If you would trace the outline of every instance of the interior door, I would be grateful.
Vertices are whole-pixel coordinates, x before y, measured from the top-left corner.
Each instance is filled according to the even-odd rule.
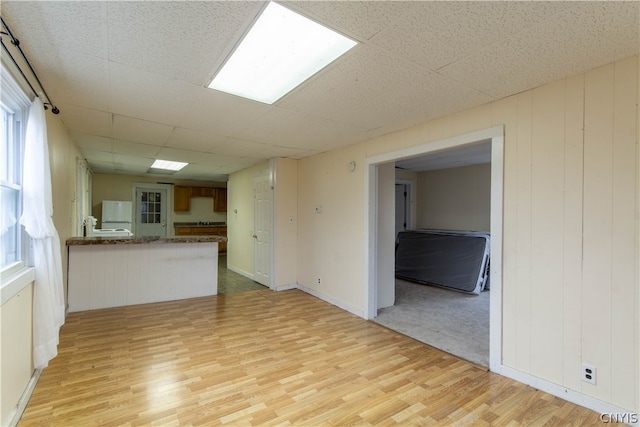
[[[255,276],[255,281],[271,288],[271,253],[272,221],[273,191],[269,174],[267,173],[254,178],[254,199],[255,217],[254,232]]]
[[[405,184],[401,184],[395,183],[395,235],[397,236],[398,232],[403,231],[407,229],[408,215],[407,208],[408,186]]]
[[[167,190],[163,188],[152,188],[136,187],[136,212],[135,237],[167,237]]]

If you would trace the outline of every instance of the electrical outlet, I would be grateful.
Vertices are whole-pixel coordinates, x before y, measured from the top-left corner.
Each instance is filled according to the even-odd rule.
[[[583,363],[582,366],[582,371],[581,375],[582,377],[582,381],[584,381],[591,384],[596,384],[596,377],[597,371],[596,367],[593,366],[588,364]]]

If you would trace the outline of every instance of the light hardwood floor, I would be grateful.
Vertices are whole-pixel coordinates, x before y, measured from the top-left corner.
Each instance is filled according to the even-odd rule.
[[[298,290],[280,292],[258,291],[136,306],[72,313],[61,331],[59,354],[44,371],[18,426],[163,425],[340,425],[600,425],[598,414],[493,373],[341,310]]]

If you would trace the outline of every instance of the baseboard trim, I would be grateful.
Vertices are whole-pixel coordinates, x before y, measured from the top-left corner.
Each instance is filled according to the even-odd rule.
[[[22,395],[19,400],[14,413],[11,419],[9,426],[14,427],[18,424],[24,412],[37,383],[42,372],[42,369],[35,369]]]
[[[290,283],[292,284],[279,285],[275,286],[274,292],[275,291],[284,291],[286,290],[297,289],[298,287],[297,283]]]
[[[251,273],[245,271],[228,265],[226,268],[232,271],[245,277],[255,281],[255,276]]]
[[[302,291],[320,299],[326,302],[353,314],[359,317],[364,318],[364,313],[362,309],[357,309],[346,304],[340,301],[330,297],[316,290],[307,287],[303,285],[298,284],[297,288]]]
[[[616,413],[619,417],[626,413],[627,417],[626,419],[617,418],[622,422],[626,422],[629,426],[640,427],[639,416],[637,413],[600,400],[598,399],[534,376],[504,365],[500,365],[500,372],[494,372],[565,400],[592,410],[599,413],[603,416],[603,423],[612,422],[611,415]]]

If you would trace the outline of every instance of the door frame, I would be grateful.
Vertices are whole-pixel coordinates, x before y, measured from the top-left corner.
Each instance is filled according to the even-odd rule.
[[[495,127],[390,152],[365,158],[364,176],[365,182],[365,261],[364,318],[373,319],[377,314],[377,272],[380,264],[394,263],[394,260],[377,260],[378,238],[377,234],[379,209],[378,202],[378,165],[416,156],[434,153],[490,140],[491,144],[491,217],[490,222],[491,230],[491,255],[490,278],[491,282],[490,315],[490,371],[500,372],[502,361],[502,264],[503,198],[504,125]]]
[[[131,200],[133,201],[133,205],[132,209],[134,217],[132,223],[132,228],[131,232],[136,236],[136,230],[137,216],[139,212],[139,208],[136,195],[137,188],[160,189],[164,189],[167,191],[166,204],[167,213],[166,211],[166,236],[169,237],[175,234],[170,231],[173,230],[173,218],[172,214],[173,210],[173,184],[148,183],[142,182],[132,182],[132,193]]]

